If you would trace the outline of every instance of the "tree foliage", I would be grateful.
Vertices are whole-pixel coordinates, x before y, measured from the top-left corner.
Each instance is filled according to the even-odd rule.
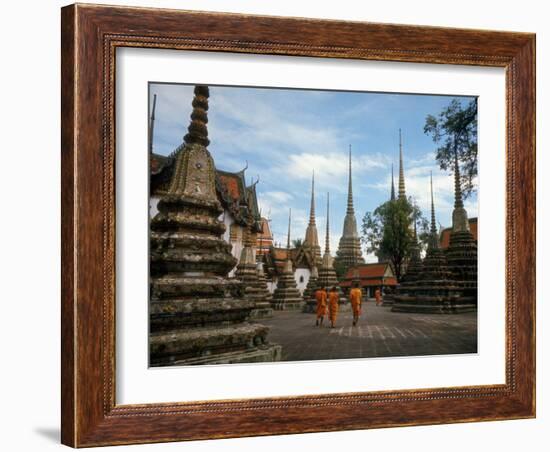
[[[297,238],[292,240],[292,247],[295,248],[300,248],[303,244],[303,239],[301,238]]]
[[[397,280],[401,281],[403,266],[411,256],[414,240],[414,226],[416,222],[418,238],[421,247],[425,247],[428,239],[428,220],[422,216],[420,209],[413,199],[398,199],[386,202],[377,207],[373,212],[367,212],[363,217],[361,230],[362,234],[361,239],[367,253],[376,255],[381,260],[388,260],[396,276]]]
[[[431,136],[435,143],[440,144],[436,153],[436,160],[443,171],[453,171],[455,152],[458,157],[461,175],[461,185],[464,198],[466,198],[476,191],[475,181],[478,174],[477,158],[478,154],[477,137],[477,99],[473,99],[465,105],[454,98],[449,105],[436,116],[427,115],[423,133]]]

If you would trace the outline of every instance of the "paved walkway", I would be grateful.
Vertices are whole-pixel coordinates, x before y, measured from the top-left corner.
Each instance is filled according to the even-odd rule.
[[[282,344],[284,361],[403,356],[473,353],[477,353],[477,313],[471,313],[451,315],[395,313],[386,306],[377,307],[374,302],[363,303],[363,313],[357,326],[352,328],[352,312],[340,312],[335,329],[330,329],[326,318],[323,327],[315,327],[315,315],[292,311],[274,311],[274,317],[270,319],[262,319],[261,323],[272,327],[268,336],[270,342]]]

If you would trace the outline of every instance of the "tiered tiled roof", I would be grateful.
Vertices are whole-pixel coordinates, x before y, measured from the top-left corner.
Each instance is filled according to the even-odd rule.
[[[347,287],[351,286],[353,281],[359,281],[361,286],[371,286],[380,285],[393,286],[397,285],[397,281],[394,275],[390,265],[387,261],[380,263],[362,264],[348,269],[340,285],[343,287]]]

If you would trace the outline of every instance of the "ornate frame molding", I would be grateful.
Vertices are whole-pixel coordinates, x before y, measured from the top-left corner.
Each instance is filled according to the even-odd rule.
[[[62,442],[73,447],[262,435],[534,417],[535,413],[535,35],[529,34],[365,23],[85,5],[77,4],[62,8]],[[500,385],[233,400],[120,406],[115,404],[115,118],[114,100],[116,53],[117,47],[135,47],[268,54],[504,67],[506,71],[507,139],[506,270],[506,384]],[[329,409],[334,426],[323,423]]]

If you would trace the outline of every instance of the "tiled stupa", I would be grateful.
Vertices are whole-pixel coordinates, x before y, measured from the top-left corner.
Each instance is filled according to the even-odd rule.
[[[454,279],[461,290],[464,298],[469,300],[472,304],[477,304],[478,275],[477,262],[477,244],[470,230],[468,216],[463,204],[462,195],[460,184],[460,175],[458,161],[458,157],[455,152],[454,172],[455,184],[455,200],[452,221],[453,219],[452,230],[450,237],[449,246],[447,250],[447,260]]]
[[[231,280],[226,276],[236,263],[231,253],[231,246],[221,238],[226,226],[218,218],[223,211],[216,194],[214,161],[208,149],[207,115],[209,91],[208,86],[195,86],[193,108],[188,132],[184,138],[184,149],[178,154],[168,191],[160,199],[158,205],[159,213],[151,220],[150,253],[150,334],[149,338],[150,364],[154,366],[232,363],[276,361],[281,359],[281,347],[267,342],[268,326],[248,321],[255,304],[243,297],[242,284],[237,280]]]
[[[290,252],[290,232],[291,216],[289,212],[289,219],[287,241],[287,257],[283,271],[278,277],[277,286],[273,294],[271,302],[274,309],[279,310],[300,310],[303,308],[304,302],[302,297],[297,287]]]
[[[362,255],[360,239],[357,230],[357,223],[353,204],[352,171],[351,148],[350,145],[349,155],[348,178],[348,188],[347,207],[346,214],[344,219],[343,232],[339,242],[339,246],[334,261],[334,268],[338,269],[339,275],[344,276],[348,269],[364,263],[364,259]]]
[[[267,318],[272,317],[273,314],[271,305],[266,293],[269,294],[265,285],[265,276],[263,285],[265,290],[262,289],[262,284],[259,277],[256,261],[255,250],[252,245],[251,232],[247,230],[243,249],[242,249],[239,262],[236,270],[235,277],[243,283],[245,294],[245,298],[254,302],[254,308],[251,313],[251,318],[256,319]]]
[[[324,287],[328,292],[333,286],[337,287],[340,294],[340,298],[342,302],[346,301],[342,297],[342,293],[338,283],[336,272],[333,263],[333,259],[330,253],[330,227],[329,212],[330,206],[329,195],[327,192],[327,211],[326,224],[325,247],[324,254],[323,254],[321,266],[318,272],[318,287]]]
[[[312,270],[309,278],[308,283],[304,291],[303,296],[305,303],[303,310],[303,312],[315,312],[316,308],[315,292],[319,288],[318,281],[319,276],[316,265]]]
[[[422,270],[413,287],[403,288],[403,292],[395,296],[392,311],[397,312],[454,313],[463,311],[459,289],[452,278],[444,251],[440,247],[438,234],[436,226],[433,192],[433,185],[431,181],[431,218],[430,239]]]

